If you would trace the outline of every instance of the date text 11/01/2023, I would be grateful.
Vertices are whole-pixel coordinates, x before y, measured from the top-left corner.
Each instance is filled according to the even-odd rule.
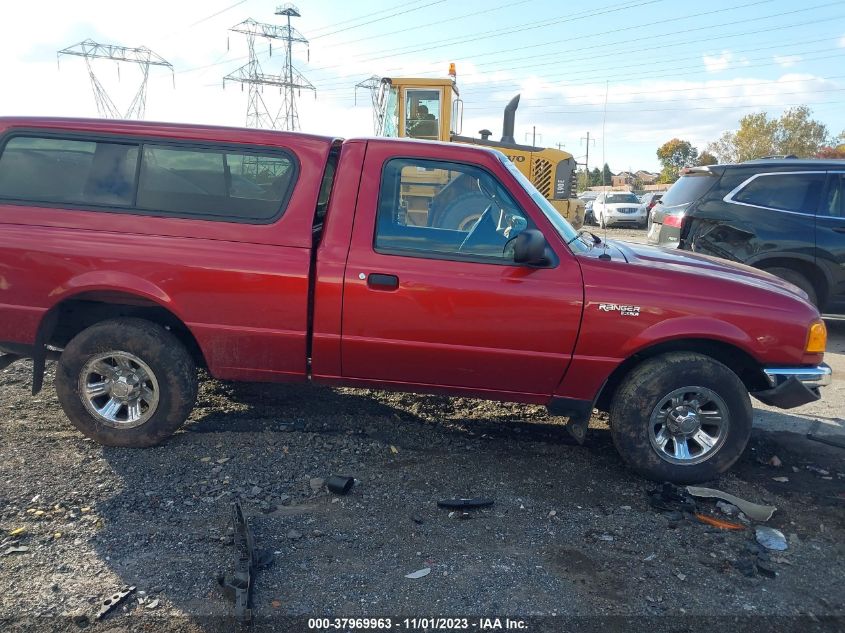
[[[441,617],[419,618],[308,618],[308,629],[316,631],[327,630],[339,630],[343,631],[362,630],[381,630],[400,629],[426,631],[445,630],[478,630],[482,631],[503,630],[527,630],[528,626],[524,620],[498,617],[486,618],[445,618]]]

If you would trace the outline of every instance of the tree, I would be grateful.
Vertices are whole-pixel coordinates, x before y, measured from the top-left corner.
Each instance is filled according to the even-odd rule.
[[[845,159],[845,144],[842,144],[835,147],[829,146],[822,147],[815,155],[815,158],[834,159]]]
[[[602,172],[598,168],[594,168],[590,173],[590,178],[591,186],[600,186],[602,183]]]
[[[688,141],[674,138],[662,145],[657,151],[657,156],[663,166],[660,179],[661,183],[670,183],[676,181],[682,168],[695,165],[698,157],[698,150]]]
[[[718,163],[717,157],[706,150],[699,154],[697,162],[697,166],[702,166],[713,165]]]
[[[707,146],[707,151],[715,155],[720,162],[741,162],[770,155],[793,155],[806,158],[815,155],[824,146],[836,142],[828,137],[828,131],[825,125],[811,118],[812,113],[809,107],[803,105],[786,110],[779,119],[770,119],[765,112],[750,114],[742,118],[737,132],[727,131],[716,141]]]
[[[601,184],[607,186],[612,185],[612,177],[613,175],[607,163],[605,163],[603,167],[602,172],[601,178],[602,180]]]
[[[579,170],[577,173],[577,188],[579,193],[587,190],[591,186],[590,175],[586,170]]]

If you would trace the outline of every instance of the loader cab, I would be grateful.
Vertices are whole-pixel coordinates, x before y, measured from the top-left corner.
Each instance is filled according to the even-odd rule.
[[[396,137],[440,141],[449,141],[453,135],[459,134],[463,112],[462,103],[454,79],[424,79],[382,78],[379,95],[379,136]]]

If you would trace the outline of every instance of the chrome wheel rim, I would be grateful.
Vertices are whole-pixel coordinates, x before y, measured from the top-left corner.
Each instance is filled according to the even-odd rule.
[[[480,218],[482,214],[473,214],[464,218],[458,225],[457,230],[465,232],[469,231],[473,228]]]
[[[662,398],[654,408],[649,419],[649,436],[652,447],[662,459],[672,464],[691,465],[700,463],[712,457],[723,445],[727,435],[730,421],[728,408],[724,400],[712,390],[698,386],[689,386],[674,390]]]
[[[84,366],[79,376],[79,392],[83,403],[90,414],[102,424],[113,428],[126,429],[137,427],[147,422],[157,409],[160,391],[157,380],[150,367],[139,358],[131,353],[120,351],[112,351],[92,357]]]

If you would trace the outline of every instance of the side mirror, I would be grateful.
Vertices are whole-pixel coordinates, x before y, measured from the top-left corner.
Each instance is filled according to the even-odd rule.
[[[541,267],[547,266],[551,263],[552,259],[548,244],[543,234],[538,229],[527,229],[522,232],[514,239],[513,256],[515,263]]]

